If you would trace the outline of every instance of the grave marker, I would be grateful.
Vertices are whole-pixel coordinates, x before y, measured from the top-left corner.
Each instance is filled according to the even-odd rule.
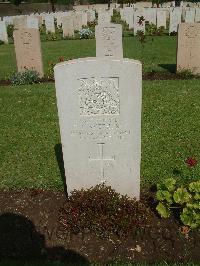
[[[123,58],[122,36],[122,26],[119,24],[113,24],[109,23],[107,24],[102,24],[95,26],[95,30],[96,48],[96,56],[98,57],[102,57],[119,58],[117,59]]]
[[[43,77],[43,68],[41,52],[40,35],[38,30],[36,29],[18,29],[20,30],[15,30],[13,34],[16,57],[18,70],[20,72],[22,72],[28,69],[36,70],[40,75],[40,77]]]
[[[56,65],[54,69],[59,120],[67,187],[69,194],[73,189],[89,188],[100,183],[104,183],[110,186],[118,192],[139,199],[140,191],[140,168],[141,146],[141,125],[142,77],[142,67],[140,61],[125,59],[89,58],[85,58],[64,62]]]
[[[0,21],[0,40],[4,42],[4,43],[8,43],[8,37],[6,25],[4,21]]]
[[[200,24],[198,23],[183,23],[179,25],[178,32],[178,39],[177,60],[177,71],[182,71],[189,70],[194,74],[200,74]]]

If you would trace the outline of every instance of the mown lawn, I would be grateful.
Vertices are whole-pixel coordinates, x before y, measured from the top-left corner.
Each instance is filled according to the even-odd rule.
[[[143,47],[136,37],[129,36],[131,37],[123,37],[123,43],[124,57],[129,58],[138,59],[143,62],[143,68],[145,72],[154,71],[174,71],[176,62],[176,37],[170,36],[159,36],[152,38],[147,36],[146,42]],[[66,61],[73,58],[81,58],[86,57],[95,56],[95,39],[89,40],[68,40],[50,41],[46,41],[42,42],[42,48],[43,62],[46,76],[49,72],[49,62],[58,62],[60,57],[64,57]],[[12,72],[16,71],[16,64],[14,48],[13,43],[8,45],[0,45],[0,60],[1,64],[0,73],[0,80],[8,78]]]
[[[63,182],[59,168],[61,155],[60,152],[60,145],[59,129],[54,84],[38,84],[36,85],[9,87],[0,87],[0,119],[1,123],[0,132],[0,149],[1,153],[0,160],[0,188],[9,188],[38,187],[52,189],[63,189]],[[143,88],[142,136],[142,149],[141,182],[143,187],[150,184],[156,183],[165,178],[173,176],[181,183],[199,179],[200,175],[200,165],[190,169],[185,163],[185,159],[190,156],[195,158],[200,161],[199,137],[200,135],[200,107],[199,103],[200,93],[200,81],[196,80],[179,81],[143,81]]]

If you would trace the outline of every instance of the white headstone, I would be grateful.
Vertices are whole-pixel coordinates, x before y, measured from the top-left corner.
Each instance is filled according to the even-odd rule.
[[[200,74],[200,23],[183,23],[179,25],[178,30],[178,34],[177,65],[177,71],[180,71],[189,70],[194,74]]]
[[[4,43],[8,43],[8,38],[6,25],[4,21],[0,21],[0,40],[4,42]]]
[[[177,32],[178,24],[182,23],[181,22],[181,9],[179,8],[174,8],[174,9],[170,11],[170,18],[169,29],[169,33],[176,32]]]
[[[143,10],[145,11],[144,12],[145,20],[149,22],[149,24],[153,24],[156,25],[156,13],[157,9],[155,8],[147,8]]]
[[[134,35],[137,35],[138,30],[139,31],[143,31],[145,34],[145,22],[144,13],[139,11],[135,11],[134,16]]]
[[[196,8],[195,13],[195,22],[200,22],[200,8]]]
[[[74,36],[74,28],[73,17],[69,16],[66,16],[62,18],[62,25],[63,33],[63,37],[67,37]]]
[[[122,36],[122,25],[120,24],[114,24],[108,23],[110,24],[102,24],[95,26],[96,49],[96,56],[99,57],[105,57],[116,58],[118,59],[123,58]]]
[[[90,22],[96,21],[95,20],[96,17],[95,16],[95,11],[93,10],[88,10],[87,13],[87,21]]]
[[[115,59],[97,58],[85,58],[64,62],[56,65],[54,69],[57,100],[62,145],[66,178],[68,193],[75,189],[89,188],[100,183],[104,183],[110,186],[120,193],[139,199],[140,191],[140,170],[141,148],[141,112],[142,90],[142,67],[139,61],[124,59],[119,60]]]
[[[82,26],[87,26],[87,13],[85,12],[81,12],[82,22]]]
[[[185,22],[188,23],[193,23],[195,18],[195,9],[189,9],[191,10],[186,10]]]
[[[98,24],[106,24],[111,22],[111,13],[108,11],[101,11],[99,12],[98,13]]]
[[[166,11],[162,10],[157,10],[157,28],[162,27],[166,28]]]
[[[46,30],[47,34],[48,32],[53,33],[55,33],[55,29],[54,18],[52,15],[48,15],[46,16],[45,17],[45,22]]]
[[[80,13],[76,12],[73,16],[74,28],[74,30],[81,30],[83,25],[82,22],[82,17]]]
[[[5,22],[6,26],[11,25],[13,25],[13,19],[15,19],[11,16],[5,16],[7,17],[3,17],[3,21]]]
[[[37,18],[30,16],[31,17],[27,17],[27,28],[39,29],[39,25],[38,18]]]
[[[123,11],[123,18],[129,26],[129,29],[133,29],[133,23],[134,11],[132,7],[125,7]]]

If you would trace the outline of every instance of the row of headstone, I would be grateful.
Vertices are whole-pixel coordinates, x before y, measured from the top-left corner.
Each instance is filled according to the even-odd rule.
[[[168,15],[169,17],[169,33],[173,32],[177,32],[178,23],[179,24],[183,22],[181,21],[184,21],[188,23],[196,22],[200,22],[200,8],[190,8],[187,10],[185,10],[185,15],[183,16],[184,13],[182,8],[178,8],[180,7],[165,9],[167,8],[146,8],[141,11],[133,9],[132,7],[126,7],[122,9],[120,9],[120,13],[122,20],[126,21],[129,27],[129,29],[134,29],[134,34],[136,34],[138,30],[146,31],[145,30],[145,21],[147,21],[151,24],[157,25],[157,28],[162,27],[166,28],[167,21]]]
[[[14,29],[20,29],[24,28],[29,29],[38,29],[44,23],[46,27],[46,33],[50,32],[51,33],[55,33],[55,18],[57,23],[57,27],[62,27],[63,31],[63,37],[69,36],[73,36],[75,30],[81,30],[83,26],[87,26],[88,22],[92,22],[96,19],[94,10],[90,10],[86,12],[73,12],[69,11],[69,12],[46,13],[36,14],[32,14],[28,16],[24,15],[16,16],[4,17],[0,24],[0,39],[6,43],[8,43],[7,30],[7,25],[14,25]]]
[[[98,184],[104,183],[110,186],[120,193],[139,199],[140,193],[140,171],[141,149],[141,113],[142,91],[142,66],[139,61],[127,59],[123,59],[122,40],[122,26],[108,22],[101,21],[95,28],[96,44],[96,58],[84,58],[61,63],[54,67],[56,91],[62,147],[68,193],[76,189],[89,188]]]
[[[123,59],[122,36],[122,25],[102,22],[95,27],[96,47],[96,58],[88,58],[62,62],[55,67],[56,92],[58,104],[59,121],[61,129],[61,136],[67,185],[69,194],[74,189],[88,188],[97,184],[102,183],[109,185],[119,192],[139,199],[140,189],[141,132],[141,101],[142,67],[140,62],[128,59]],[[194,73],[200,73],[200,23],[183,23],[179,25],[178,38],[177,71],[189,69]],[[43,76],[42,61],[39,30],[35,29],[19,29],[14,31],[14,40],[18,70],[35,69]]]

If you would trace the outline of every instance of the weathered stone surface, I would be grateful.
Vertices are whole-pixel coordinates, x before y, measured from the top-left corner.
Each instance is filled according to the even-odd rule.
[[[195,9],[194,8],[186,11],[185,22],[188,23],[194,23],[195,15]]]
[[[15,17],[13,20],[14,28],[16,29],[27,28],[27,17],[25,16],[17,16],[19,17]]]
[[[4,21],[0,21],[0,40],[4,42],[4,43],[8,43],[8,37],[7,32],[6,25]]]
[[[126,194],[139,199],[140,191],[140,170],[141,148],[141,112],[142,90],[142,67],[139,61],[126,59],[122,60],[101,58],[85,58],[61,63],[54,67],[55,77],[57,101],[63,153],[66,179],[68,193],[75,189],[89,188],[103,182],[122,194]]]
[[[102,24],[106,24],[111,22],[111,13],[108,11],[99,11],[98,14],[98,25]]]
[[[162,10],[157,10],[157,28],[162,27],[166,28],[166,11]]]
[[[63,37],[74,36],[74,28],[73,17],[69,16],[65,16],[67,17],[63,17],[62,20],[62,21]]]
[[[96,56],[98,57],[102,57],[119,58],[117,59],[123,58],[122,36],[122,26],[119,24],[113,24],[110,23],[106,24],[102,24],[95,26],[96,49]]]
[[[32,69],[37,71],[40,75],[40,77],[43,77],[43,68],[41,52],[40,35],[38,30],[36,29],[18,29],[20,30],[15,30],[13,34],[14,38],[14,43],[16,56],[18,71],[22,72],[28,69]]]
[[[129,26],[129,29],[133,29],[133,25],[134,27],[133,23],[134,11],[132,7],[125,7],[123,10],[123,18]]]
[[[55,33],[55,29],[54,18],[52,15],[47,15],[46,14],[45,19],[46,33],[50,32],[51,33]]]
[[[181,22],[181,16],[182,12],[180,8],[174,8],[174,9],[170,11],[170,20],[169,29],[169,33],[173,32],[177,32],[178,26]]]
[[[200,22],[200,8],[196,8],[195,13],[195,22]]]
[[[198,23],[183,23],[179,25],[178,32],[178,39],[177,60],[177,71],[181,71],[188,70],[195,74],[200,74],[200,24]]]
[[[38,18],[30,16],[31,17],[27,17],[27,28],[39,29],[39,23]]]

